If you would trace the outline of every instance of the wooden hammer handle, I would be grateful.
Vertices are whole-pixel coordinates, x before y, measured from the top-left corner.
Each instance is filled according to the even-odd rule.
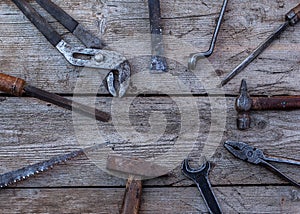
[[[125,193],[123,199],[122,208],[121,206],[120,214],[138,214],[139,212],[140,203],[142,194],[142,181],[140,180],[135,180],[133,176],[129,177],[127,182],[126,187]]]
[[[269,97],[271,98],[265,97],[256,97],[252,98],[252,105],[251,110],[289,110],[300,109],[300,96],[288,96],[286,97]]]
[[[23,90],[26,83],[26,81],[22,79],[5,74],[1,73],[0,74],[0,91],[2,91],[9,94],[16,96],[21,96],[24,92]]]

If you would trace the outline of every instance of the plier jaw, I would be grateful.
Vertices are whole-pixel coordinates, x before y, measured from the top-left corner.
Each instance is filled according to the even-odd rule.
[[[257,149],[247,144],[242,142],[227,141],[224,143],[224,147],[232,154],[236,157],[240,159],[248,162],[254,164],[259,164],[265,158],[263,152],[259,149]]]
[[[109,91],[109,93],[115,97],[123,97],[125,94],[129,86],[130,81],[131,69],[129,62],[126,59],[125,61],[119,64],[116,68],[109,72],[109,73],[106,78],[106,82],[105,82],[107,90]]]

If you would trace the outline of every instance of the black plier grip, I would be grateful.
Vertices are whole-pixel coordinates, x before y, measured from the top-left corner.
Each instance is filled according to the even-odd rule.
[[[264,154],[262,150],[253,147],[243,142],[226,141],[223,146],[232,154],[236,157],[240,159],[248,162],[254,164],[263,166],[271,171],[275,174],[289,182],[295,186],[296,186],[300,188],[300,184],[288,176],[283,173],[269,162],[283,163],[287,164],[300,166],[300,161],[289,159],[280,158],[267,156]]]

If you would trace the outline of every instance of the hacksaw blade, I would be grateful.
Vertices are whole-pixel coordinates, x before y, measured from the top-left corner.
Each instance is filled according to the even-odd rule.
[[[0,187],[1,189],[6,187],[10,185],[26,179],[36,174],[46,171],[51,168],[55,165],[57,165],[68,160],[84,154],[84,150],[80,149],[82,150],[75,151],[64,155],[54,157],[49,160],[30,165],[17,170],[13,171],[0,175]]]

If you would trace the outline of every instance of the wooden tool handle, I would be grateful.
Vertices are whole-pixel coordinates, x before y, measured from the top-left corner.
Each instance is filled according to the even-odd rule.
[[[290,96],[288,97],[269,97],[271,98],[265,97],[256,97],[252,98],[252,105],[251,110],[289,110],[300,109],[300,96]]]
[[[298,17],[299,19],[300,17],[300,4],[297,5],[297,6],[292,9],[292,10]]]
[[[0,73],[0,91],[11,94],[15,96],[21,96],[24,92],[23,90],[26,83],[25,80],[15,77],[11,76],[6,74]]]
[[[290,25],[293,26],[299,22],[300,20],[300,4],[298,4],[298,5],[289,11],[286,15],[286,20],[288,20]]]
[[[129,177],[128,181],[127,181],[125,193],[123,199],[122,208],[121,206],[120,214],[138,214],[139,212],[139,208],[141,199],[142,191],[142,181],[140,180],[136,180],[132,177]]]

